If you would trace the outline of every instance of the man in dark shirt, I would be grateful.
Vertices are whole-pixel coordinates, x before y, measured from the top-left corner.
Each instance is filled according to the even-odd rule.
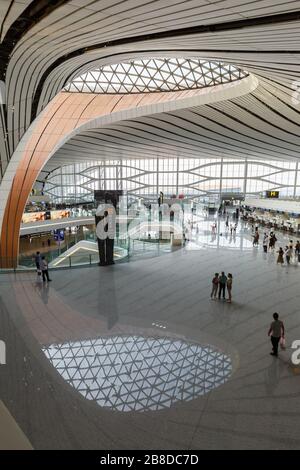
[[[37,270],[38,271],[42,270],[41,269],[41,262],[42,260],[41,255],[39,251],[37,251],[35,257],[35,262]]]
[[[280,339],[282,336],[284,339],[284,333],[285,331],[283,322],[279,320],[279,314],[275,312],[273,315],[274,321],[271,323],[270,328],[268,332],[268,336],[271,336],[271,340],[272,346],[273,351],[270,354],[277,357],[278,355],[278,347]]]
[[[227,279],[227,278],[224,272],[222,272],[220,277],[219,278],[219,292],[218,297],[220,300],[221,296],[221,292],[223,295],[223,300],[225,300],[225,290]]]

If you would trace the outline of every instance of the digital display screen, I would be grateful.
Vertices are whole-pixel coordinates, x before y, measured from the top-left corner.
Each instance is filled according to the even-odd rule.
[[[24,213],[22,217],[22,223],[26,223],[39,222],[45,220],[50,220],[61,219],[70,217],[70,210],[57,210],[51,211],[47,210],[49,211],[32,212]]]
[[[54,239],[59,242],[64,240],[65,236],[64,231],[63,229],[57,229],[53,231],[54,235]]]

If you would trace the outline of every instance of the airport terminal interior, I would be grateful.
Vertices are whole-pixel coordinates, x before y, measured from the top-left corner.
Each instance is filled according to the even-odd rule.
[[[0,449],[79,449],[292,450],[300,448],[300,9],[300,0],[0,0]]]

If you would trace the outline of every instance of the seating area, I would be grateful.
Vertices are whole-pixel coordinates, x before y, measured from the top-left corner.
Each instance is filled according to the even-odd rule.
[[[279,213],[276,211],[257,209],[246,207],[241,217],[243,221],[247,221],[253,224],[259,224],[268,228],[268,229],[281,230],[284,232],[287,232],[291,234],[296,235],[300,234],[300,216],[293,216],[290,214],[285,212]]]

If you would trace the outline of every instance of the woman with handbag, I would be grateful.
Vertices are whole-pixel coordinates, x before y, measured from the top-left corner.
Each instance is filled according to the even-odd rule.
[[[228,273],[227,280],[227,284],[228,298],[227,302],[231,303],[232,301],[232,294],[231,296],[232,290],[232,285],[233,277],[231,273]]]

